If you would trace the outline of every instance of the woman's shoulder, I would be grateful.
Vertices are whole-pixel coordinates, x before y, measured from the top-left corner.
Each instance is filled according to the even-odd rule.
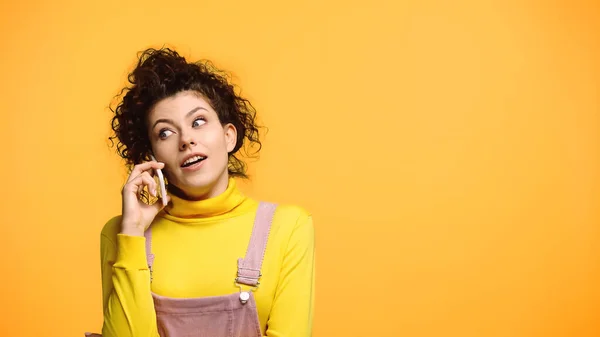
[[[121,232],[121,215],[117,215],[119,216],[114,216],[107,221],[104,225],[101,231],[101,236],[102,240],[108,240],[114,243],[116,243],[117,234]]]
[[[313,227],[312,218],[312,213],[307,209],[302,206],[295,204],[275,204],[276,206],[275,212],[273,220],[273,224],[281,227],[286,228],[290,231],[294,231],[296,229],[300,227]]]
[[[315,236],[315,230],[312,218],[312,214],[308,209],[296,204],[278,204],[274,215],[271,230],[271,236],[274,240],[273,241],[281,243],[282,253],[285,254],[291,250],[298,250],[303,251],[314,246]]]
[[[311,215],[310,211],[303,207],[299,205],[295,204],[281,204],[273,203],[276,207],[276,213],[288,217],[306,217],[311,216]]]

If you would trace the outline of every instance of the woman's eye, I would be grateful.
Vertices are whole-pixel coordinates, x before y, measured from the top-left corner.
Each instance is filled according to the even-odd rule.
[[[159,131],[159,138],[164,139],[170,135],[171,133],[172,135],[172,131],[166,129]]]
[[[199,119],[195,119],[192,125],[193,127],[197,127],[202,125],[206,123],[206,121],[202,118],[197,118]]]

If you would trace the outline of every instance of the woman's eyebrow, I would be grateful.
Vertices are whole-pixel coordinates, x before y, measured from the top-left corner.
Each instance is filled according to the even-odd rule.
[[[203,110],[208,111],[206,108],[199,106],[191,110],[186,114],[186,118],[189,118],[189,116],[196,112],[200,110]],[[153,124],[152,128],[154,128],[157,124],[163,122],[163,123],[176,124],[170,119],[159,119]]]

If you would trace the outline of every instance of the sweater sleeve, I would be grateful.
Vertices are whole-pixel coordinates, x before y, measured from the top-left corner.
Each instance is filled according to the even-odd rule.
[[[305,213],[298,220],[290,238],[283,260],[280,277],[267,326],[266,336],[273,337],[304,337],[312,335],[313,315],[315,292],[315,238],[312,217]]]
[[[120,234],[116,234],[116,244],[104,232],[101,236],[101,265],[104,321],[102,331],[103,337],[125,337],[129,336],[142,337],[158,337],[156,318],[150,285],[150,275],[145,256],[145,238]]]

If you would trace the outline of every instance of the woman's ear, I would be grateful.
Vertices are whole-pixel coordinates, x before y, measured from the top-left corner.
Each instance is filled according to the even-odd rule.
[[[227,150],[228,153],[231,153],[235,148],[237,144],[237,130],[233,124],[229,123],[228,124],[224,126],[224,133]]]

